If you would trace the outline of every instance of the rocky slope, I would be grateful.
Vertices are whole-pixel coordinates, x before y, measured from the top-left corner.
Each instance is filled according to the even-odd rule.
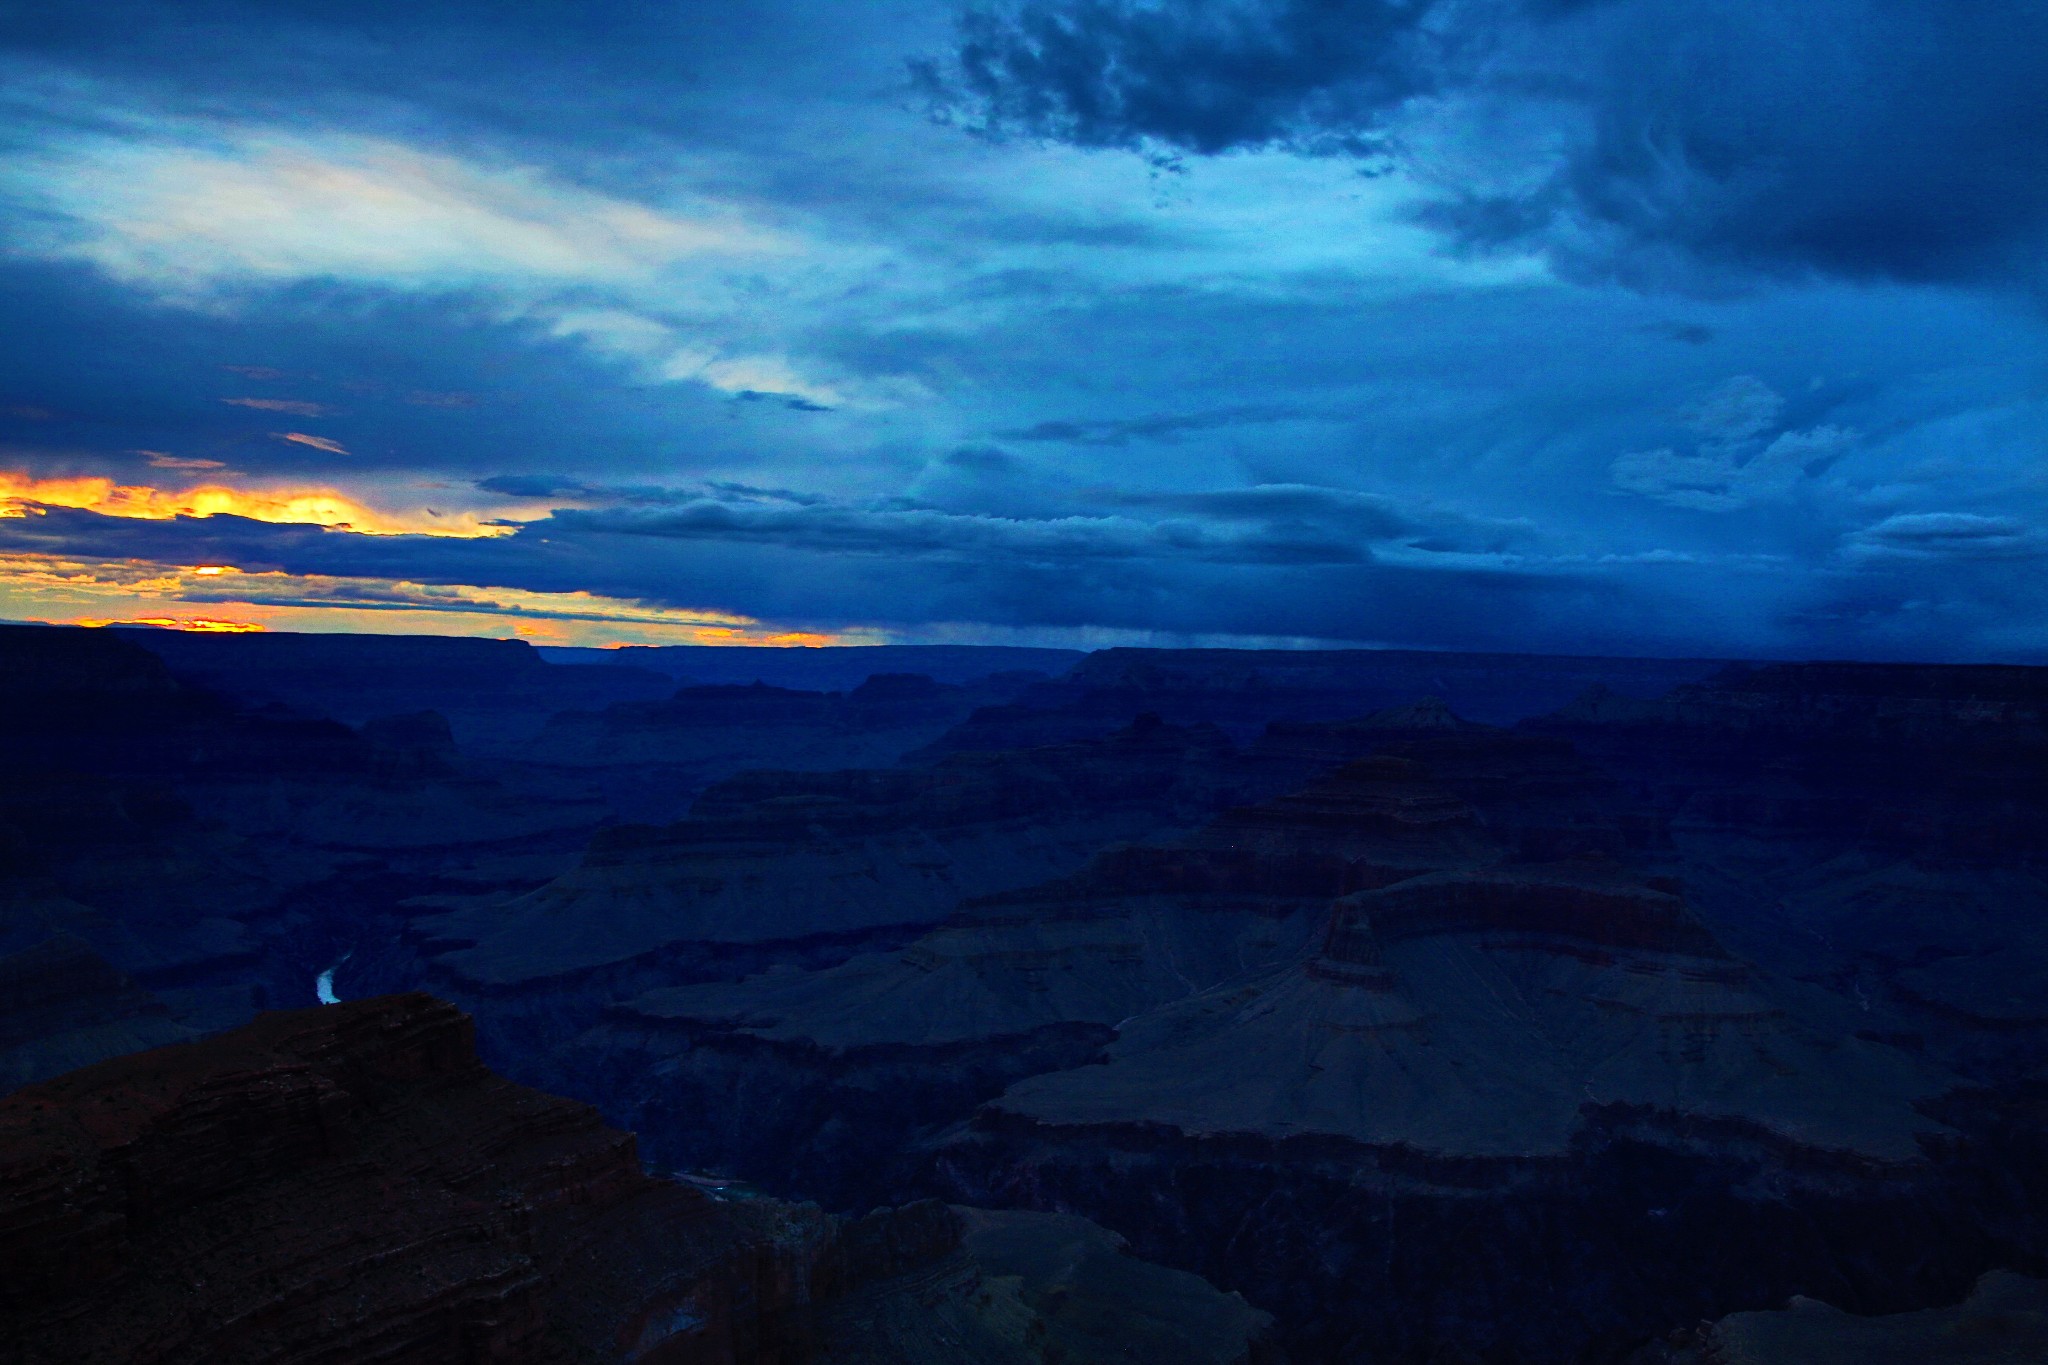
[[[2048,1359],[2048,1283],[2005,1272],[1992,1272],[1979,1281],[1968,1299],[1957,1306],[1878,1316],[1853,1316],[1814,1299],[1796,1298],[1784,1310],[1736,1314],[1696,1329],[1675,1331],[1668,1339],[1631,1357],[1629,1365],[2025,1365]]]
[[[849,1207],[915,1183],[919,1134],[963,1117],[1019,1076],[1086,1063],[1133,1016],[1228,979],[1302,955],[1320,930],[1330,898],[1353,889],[1493,856],[1472,810],[1405,759],[1362,760],[1294,795],[1230,811],[1193,836],[1163,843],[1115,846],[1069,877],[969,900],[948,921],[902,948],[862,953],[820,970],[774,970],[742,981],[653,989],[612,1008],[607,1022],[550,1062],[593,1088],[617,1117],[647,1132],[665,1160],[722,1167]]]
[[[928,1204],[837,1221],[808,1206],[717,1199],[692,1186],[643,1175],[631,1135],[604,1128],[590,1109],[499,1080],[477,1062],[466,1017],[430,997],[404,996],[267,1016],[227,1037],[106,1062],[0,1100],[0,1333],[11,1360],[136,1362],[774,1362],[871,1360],[883,1340],[903,1359],[939,1359],[966,1328],[1021,1348],[1061,1339],[1084,1346],[1068,1359],[1249,1360],[1264,1329],[1260,1315],[1188,1277],[1124,1261],[1106,1235],[1075,1220],[994,1217]],[[1079,1261],[1137,1291],[1072,1320],[1057,1287]]]
[[[360,943],[379,940],[378,916],[406,895],[464,884],[529,886],[570,862],[603,812],[588,801],[517,793],[466,768],[442,719],[431,714],[383,719],[359,731],[330,720],[249,708],[180,679],[155,656],[112,632],[0,626],[0,970],[34,976],[42,945],[54,938],[83,945],[86,955],[154,997],[178,1028],[207,1031],[239,1023],[265,1001],[311,1003],[315,974]],[[48,1056],[37,1062],[26,1009],[17,1012],[10,1075],[16,1081],[87,1061],[71,1022],[49,1014]],[[150,1023],[140,1035],[94,1025],[104,1047],[170,1039]],[[63,968],[100,980],[66,949]]]
[[[594,709],[620,702],[657,700],[673,691],[673,682],[663,672],[632,667],[615,658],[593,668],[550,665],[539,651],[523,641],[429,636],[271,633],[223,634],[118,627],[105,633],[149,651],[186,682],[252,707],[279,705],[301,714],[330,717],[355,726],[377,717],[433,710],[449,718],[465,747],[491,749],[528,740],[552,714],[573,709]]]
[[[1001,674],[951,686],[916,674],[877,674],[842,692],[798,690],[761,684],[686,686],[664,700],[623,702],[598,711],[563,711],[517,749],[518,763],[530,782],[546,780],[550,774],[598,780],[617,813],[632,821],[674,820],[705,785],[751,767],[807,771],[889,766],[907,752],[929,744],[981,706],[1003,702],[1041,675]]]
[[[2026,668],[1828,664],[1737,668],[1649,703],[1596,692],[1528,727],[1569,741],[1602,765],[1666,823],[1700,911],[1730,943],[1787,971],[1828,983],[1857,1001],[1865,1029],[1915,1041],[1979,1078],[1999,1082],[2032,1073],[2048,1058],[2048,671]]]
[[[815,773],[761,772],[739,775],[704,792],[685,819],[665,828],[621,827],[595,839],[579,868],[522,899],[457,911],[422,921],[418,931],[453,989],[497,992],[667,953],[694,953],[703,945],[753,945],[894,931],[936,922],[965,899],[1037,882],[1077,867],[1106,842],[1194,822],[1257,782],[1219,733],[1151,722],[1090,742],[1001,755],[965,755],[919,767]]]
[[[1254,739],[1270,722],[1341,720],[1437,696],[1462,715],[1495,724],[1553,711],[1592,685],[1630,696],[1650,698],[1713,673],[1718,665],[1702,661],[1428,653],[1389,650],[1291,651],[1114,648],[1093,653],[1060,678],[1028,688],[1010,705],[989,707],[934,744],[934,752],[1014,749],[1100,735],[1147,711],[1179,724],[1214,723],[1239,741]]]
[[[718,1166],[847,1207],[938,1190],[983,1202],[1089,1212],[1150,1254],[1208,1275],[1278,1312],[1292,1346],[1310,1359],[1454,1349],[1515,1361],[1569,1360],[1595,1345],[1592,1322],[1622,1341],[1768,1295],[1835,1287],[1860,1305],[1897,1305],[1945,1292],[2039,1236],[2030,1211],[2003,1243],[1982,1231],[2000,1217],[1972,1183],[1995,1161],[1938,1112],[1956,1077],[1893,1040],[1862,1035],[1852,1003],[1733,954],[1689,905],[1663,824],[1555,737],[1493,731],[1424,705],[1346,725],[1275,727],[1250,753],[1269,776],[1374,749],[1290,794],[1229,812],[1195,835],[1109,849],[1068,877],[977,899],[908,947],[823,968],[651,991],[613,1010],[557,1062],[651,1134],[667,1159]]]
[[[1086,657],[1084,651],[1053,648],[959,645],[883,645],[818,647],[632,646],[603,649],[540,647],[540,657],[554,663],[611,665],[659,672],[686,686],[746,685],[758,682],[784,689],[849,692],[874,675],[916,673],[950,685],[969,683],[999,674],[1033,673],[1058,678]]]
[[[1249,1365],[1282,1359],[1269,1336],[1270,1318],[1234,1295],[1222,1295],[1197,1277],[1138,1260],[1114,1234],[1073,1215],[956,1208],[963,1227],[960,1250],[953,1258],[916,1272],[914,1289],[903,1281],[884,1281],[825,1307],[821,1327],[833,1365],[1045,1365]]]
[[[111,1057],[189,1039],[195,1032],[171,1019],[168,1005],[124,976],[75,936],[57,935],[0,959],[0,1093]]]

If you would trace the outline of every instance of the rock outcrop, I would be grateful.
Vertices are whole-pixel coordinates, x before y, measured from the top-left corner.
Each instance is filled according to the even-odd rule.
[[[642,1173],[632,1136],[603,1127],[591,1109],[501,1081],[477,1061],[466,1016],[426,996],[401,996],[263,1017],[232,1035],[111,1060],[0,1100],[0,1338],[12,1362],[339,1362],[737,1362],[868,1361],[881,1340],[910,1360],[945,1358],[954,1319],[975,1321],[993,1340],[1070,1337],[1102,1348],[1073,1359],[1129,1360],[1124,1346],[1177,1341],[1186,1360],[1243,1361],[1263,1330],[1260,1316],[1187,1276],[1118,1261],[1107,1235],[1078,1221],[995,1219],[930,1203],[844,1220],[764,1199],[729,1200]],[[1046,1300],[1074,1246],[1088,1263],[1149,1291],[1071,1322]],[[939,1282],[953,1315],[931,1311]]]
[[[254,709],[191,683],[122,633],[49,627],[0,627],[0,956],[33,950],[50,939],[83,946],[51,970],[74,978],[83,1017],[24,1005],[12,1013],[10,1085],[122,1050],[237,1025],[265,1003],[312,1003],[315,974],[341,957],[395,939],[395,906],[408,896],[475,881],[492,890],[530,886],[568,865],[604,811],[573,796],[522,794],[471,770],[438,713],[381,717],[361,730],[279,709]],[[137,991],[152,1002],[136,1014]]]
[[[886,673],[868,677],[846,691],[809,691],[762,684],[686,686],[665,700],[620,703],[598,712],[569,711],[558,714],[517,754],[523,765],[597,777],[623,815],[634,820],[672,819],[703,787],[747,768],[816,771],[890,766],[906,753],[925,746],[981,706],[1002,702],[1038,679],[1038,674],[996,675],[961,685],[942,684],[922,675]]]
[[[1852,1274],[1862,1295],[1899,1294],[1914,1274],[1907,1245],[1860,1246],[1868,1217],[1942,1224],[1949,1280],[1981,1270],[1964,1211],[1945,1204],[1928,1150],[1957,1136],[1925,1109],[1955,1083],[1942,1067],[1882,1039],[1860,1037],[1845,1002],[1735,956],[1689,906],[1656,821],[1557,740],[1462,725],[1428,707],[1347,727],[1295,727],[1253,748],[1266,774],[1340,763],[1290,794],[1228,811],[1191,836],[1110,848],[1067,877],[974,899],[907,948],[858,955],[840,965],[651,991],[615,1008],[558,1059],[678,1160],[717,1166],[847,1207],[941,1191],[978,1202],[1088,1212],[1150,1254],[1243,1290],[1308,1358],[1449,1348],[1561,1362],[1587,1347],[1586,1320],[1644,1333],[1708,1306]],[[1583,1283],[1531,1276],[1527,1236]],[[1643,1257],[1663,1258],[1655,1275],[1617,1274]],[[1757,1236],[1781,1241],[1769,1255],[1740,1250]]]
[[[72,935],[58,935],[0,959],[0,1094],[98,1061],[191,1038],[193,1031],[173,1021],[166,1003],[136,985]]]
[[[675,684],[662,672],[625,666],[621,659],[581,668],[552,665],[532,646],[520,640],[402,635],[189,632],[118,627],[101,634],[129,642],[161,659],[178,678],[249,707],[281,706],[303,715],[326,716],[355,726],[377,717],[433,710],[449,718],[460,741],[473,749],[497,749],[525,742],[556,712],[663,697]]]
[[[1913,1041],[1979,1079],[2003,1084],[2048,1062],[2048,805],[2048,670],[2013,667],[1852,664],[1740,666],[1651,702],[1594,692],[1524,728],[1567,740],[1602,766],[1666,827],[1700,914],[1732,945],[1789,973],[1826,981],[1857,1001],[1863,1029]]]
[[[822,1330],[833,1365],[1045,1365],[1253,1365],[1282,1359],[1269,1338],[1270,1316],[1249,1307],[1239,1295],[1221,1295],[1200,1278],[1136,1259],[1118,1237],[1073,1215],[961,1208],[961,1249],[954,1257],[915,1272],[912,1283],[885,1281],[832,1304],[824,1312]]]
[[[1591,686],[1603,686],[1631,696],[1652,697],[1716,671],[1711,662],[1442,653],[1387,650],[1301,651],[1117,648],[1094,652],[1058,679],[1030,687],[1009,704],[979,712],[933,745],[931,752],[994,751],[1078,740],[1107,733],[1142,713],[1155,713],[1176,724],[1215,724],[1240,741],[1251,740],[1272,722],[1338,721],[1409,704],[1422,697],[1439,696],[1461,715],[1502,724],[1554,710]]]
[[[1679,1329],[1666,1340],[1632,1355],[1627,1365],[2028,1365],[2048,1359],[2048,1282],[2006,1272],[1991,1272],[1980,1280],[1967,1300],[1953,1307],[1875,1316],[1851,1315],[1812,1298],[1796,1298],[1783,1310],[1739,1313],[1695,1329]]]
[[[1190,824],[1256,786],[1228,741],[1212,729],[1173,727],[1149,721],[1096,741],[1002,755],[962,755],[924,766],[833,772],[751,772],[706,790],[685,819],[665,828],[621,827],[598,836],[575,871],[518,900],[423,920],[419,931],[455,989],[497,991],[703,944],[760,944],[892,930],[898,933],[941,920],[965,899],[1039,882],[1077,867],[1106,842]]]

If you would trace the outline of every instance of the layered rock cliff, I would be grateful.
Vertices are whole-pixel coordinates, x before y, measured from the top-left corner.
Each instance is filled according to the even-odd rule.
[[[1342,720],[1436,696],[1462,715],[1498,724],[1552,711],[1589,687],[1601,686],[1629,696],[1652,697],[1715,672],[1716,664],[1700,661],[1463,654],[1388,650],[1294,651],[1116,648],[1092,653],[1060,678],[1025,689],[1011,704],[987,708],[935,743],[932,752],[991,751],[1071,741],[1101,735],[1148,711],[1177,724],[1215,723],[1240,742],[1254,738],[1270,723]]]
[[[884,767],[937,738],[981,706],[1001,703],[1039,678],[1037,674],[1001,674],[951,686],[921,675],[884,673],[868,677],[843,692],[799,690],[762,684],[686,686],[662,701],[620,703],[598,712],[567,711],[556,715],[516,755],[536,776],[550,771],[598,779],[623,818],[642,821],[674,819],[703,787],[744,769],[765,768],[816,772],[855,767]]]
[[[539,650],[520,640],[399,635],[191,632],[121,627],[104,633],[131,643],[161,659],[181,679],[251,707],[276,705],[357,725],[378,717],[434,710],[449,718],[464,745],[494,750],[528,741],[553,713],[659,698],[673,691],[674,683],[661,672],[632,667],[614,656],[595,666],[565,667],[548,664]]]
[[[1595,1344],[1586,1322],[1637,1335],[1766,1296],[1824,1285],[1869,1306],[1951,1291],[1990,1259],[1989,1204],[1932,1156],[1970,1143],[1931,1109],[1956,1081],[1944,1068],[1882,1038],[1859,1037],[1852,1006],[1733,954],[1689,906],[1660,825],[1557,739],[1484,730],[1424,709],[1345,727],[1296,727],[1254,748],[1269,773],[1377,747],[1287,795],[1227,812],[1195,835],[1109,849],[1068,877],[975,899],[907,948],[727,983],[654,990],[616,1009],[560,1058],[679,1160],[720,1166],[848,1207],[939,1190],[980,1202],[1089,1212],[1152,1254],[1231,1285],[1272,1310],[1306,1359],[1456,1348],[1502,1359],[1566,1361]],[[1920,1226],[1940,1253],[1889,1230]]]
[[[962,1118],[1018,1077],[1086,1064],[1134,1016],[1224,981],[1301,956],[1321,930],[1332,896],[1494,856],[1470,809],[1410,761],[1361,760],[1293,795],[1229,811],[1194,835],[1164,843],[1115,846],[1069,877],[967,901],[945,924],[897,950],[863,953],[823,970],[774,970],[742,981],[656,989],[613,1008],[606,1021],[560,1053],[562,1074],[581,1073],[676,1162],[721,1166],[851,1208],[891,1190],[917,1189],[924,1135]]]
[[[1126,1262],[1106,1235],[1075,1220],[985,1217],[931,1203],[844,1220],[767,1199],[721,1200],[693,1186],[643,1174],[631,1135],[603,1127],[591,1109],[501,1081],[477,1061],[466,1016],[426,996],[402,996],[272,1015],[215,1041],[157,1049],[69,1074],[0,1100],[0,1337],[10,1361],[239,1362],[693,1362],[869,1361],[884,1340],[904,1359],[944,1359],[965,1326],[1033,1361],[1043,1339],[1069,1339],[1075,1360],[1249,1360],[1264,1330],[1263,1317],[1190,1277]],[[1066,1324],[1055,1289],[1065,1246],[1142,1291]]]
[[[15,1083],[107,1052],[239,1024],[264,1003],[312,1003],[315,974],[345,955],[396,936],[379,923],[405,897],[468,879],[489,888],[530,886],[571,862],[603,808],[561,796],[520,794],[468,769],[442,717],[429,713],[384,719],[362,730],[281,710],[254,710],[181,679],[153,654],[112,631],[0,626],[0,959],[52,941],[84,945],[50,970],[77,976],[76,996],[102,1015],[84,1031],[64,1012],[17,1009],[7,1078]],[[123,977],[169,1017],[135,1013],[105,981]],[[32,1018],[48,1026],[38,1061]]]
[[[1966,1301],[1954,1306],[1885,1315],[1855,1315],[1802,1296],[1780,1310],[1741,1313],[1691,1329],[1681,1329],[1630,1357],[1628,1365],[2028,1365],[2048,1358],[2048,1282],[2006,1272],[1992,1272],[1979,1281]]]
[[[832,772],[757,772],[735,776],[703,793],[687,818],[665,828],[623,827],[599,835],[576,870],[524,898],[423,920],[419,930],[453,989],[496,991],[707,944],[763,944],[905,930],[944,919],[963,899],[1030,884],[1075,868],[1106,842],[1191,823],[1254,787],[1258,775],[1243,768],[1227,740],[1213,730],[1167,726],[1154,721],[1087,743],[998,755],[963,755],[920,767]]]
[[[1857,1001],[1863,1028],[1934,1049],[1949,1064],[1995,1084],[2026,1076],[2048,1059],[2048,726],[2048,671],[2028,668],[1855,664],[1741,666],[1652,702],[1594,693],[1526,728],[1567,740],[1597,761],[1666,825],[1698,908],[1721,936],[1750,955],[1830,985]]]

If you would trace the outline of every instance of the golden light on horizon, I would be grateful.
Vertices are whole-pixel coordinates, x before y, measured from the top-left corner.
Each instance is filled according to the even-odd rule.
[[[458,538],[489,538],[510,534],[516,527],[497,525],[477,512],[442,513],[432,509],[393,513],[374,508],[348,495],[327,487],[248,490],[211,483],[183,490],[118,484],[111,478],[96,476],[41,479],[19,470],[0,470],[0,516],[29,516],[51,507],[84,510],[107,516],[152,520],[231,515],[274,524],[300,524],[370,535],[412,534]]]
[[[139,617],[123,619],[107,619],[81,618],[64,624],[98,628],[114,626],[142,626],[205,633],[261,633],[270,629],[263,624],[225,619],[208,618]]]
[[[179,630],[458,635],[521,638],[534,644],[597,647],[674,644],[824,647],[888,642],[876,631],[792,629],[734,613],[677,607],[578,591],[550,592],[500,587],[248,570],[226,565],[172,566],[136,560],[69,560],[46,554],[0,554],[0,618],[79,626],[146,625]]]

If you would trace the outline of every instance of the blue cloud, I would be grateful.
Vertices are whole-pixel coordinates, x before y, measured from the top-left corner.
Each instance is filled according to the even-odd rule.
[[[417,519],[429,508],[528,519],[493,541],[355,535],[219,517],[147,522],[60,508],[0,521],[0,552],[129,568],[215,563],[348,578],[347,597],[413,602],[412,584],[595,593],[784,622],[919,632],[1322,639],[1517,648],[2024,656],[2048,648],[2042,605],[2012,587],[2048,519],[2038,474],[2044,317],[2011,295],[2038,277],[2044,125],[2023,68],[2043,33],[2038,9],[1863,0],[1704,9],[1663,0],[982,4],[959,28],[946,2],[549,5],[62,2],[12,16],[0,42],[0,313],[34,325],[0,330],[0,473],[162,487],[321,488]],[[697,251],[703,225],[737,227],[769,251]],[[328,191],[350,183],[385,207],[351,217]],[[909,89],[902,60],[952,48]],[[936,91],[955,126],[925,117]]]
[[[1704,7],[1681,0],[1615,0],[1602,4],[1264,0],[1228,5],[1157,6],[1122,0],[1023,0],[963,9],[951,59],[915,67],[943,117],[1091,146],[1150,148],[1159,156],[1277,148],[1397,162],[1439,188],[1422,217],[1470,244],[1499,249],[1538,245],[1577,268],[1618,271],[1640,282],[1681,282],[1712,269],[1819,270],[1859,278],[2007,280],[2042,289],[2041,248],[2048,239],[2048,90],[2038,56],[2048,45],[2048,11],[2028,0],[1959,5],[1940,0],[1833,0],[1794,7],[1754,0]]]

